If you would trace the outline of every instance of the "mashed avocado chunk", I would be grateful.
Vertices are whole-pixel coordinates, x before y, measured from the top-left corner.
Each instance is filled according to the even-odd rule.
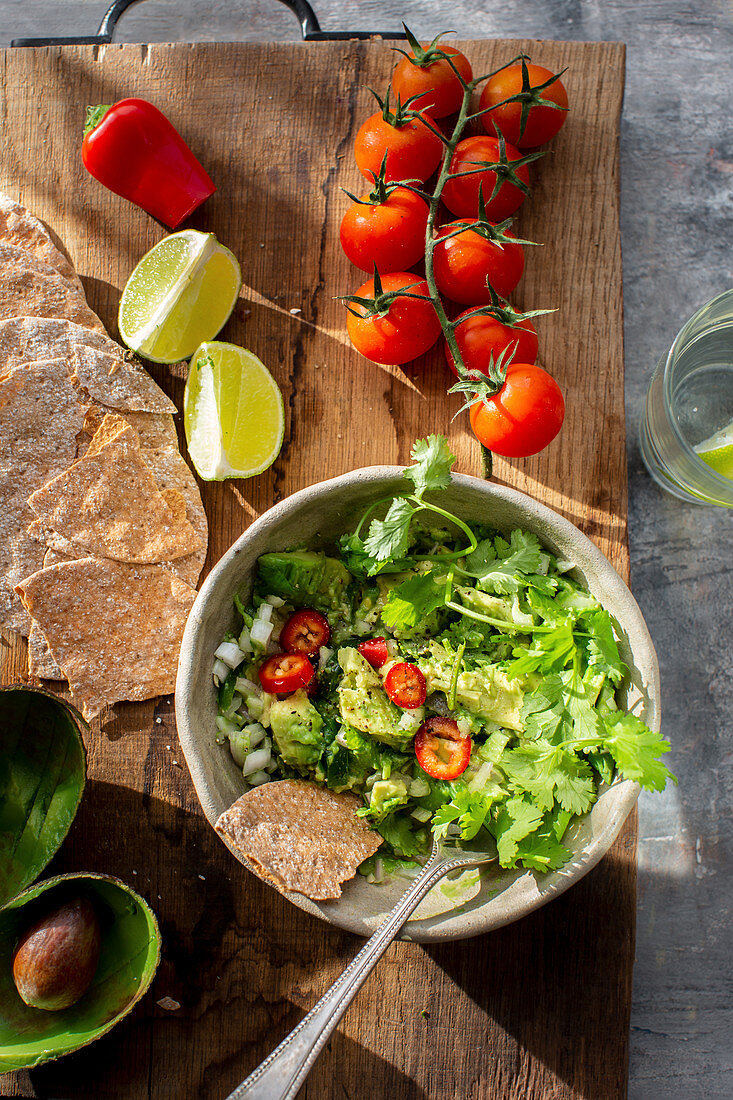
[[[486,721],[494,722],[504,728],[520,731],[524,728],[521,711],[524,693],[518,679],[510,680],[498,666],[490,665],[477,669],[462,670],[457,678],[456,701],[472,714]],[[433,691],[449,692],[453,670],[454,659],[438,641],[431,640],[428,645],[430,656],[420,662],[421,670],[425,676],[429,693]]]
[[[273,594],[298,607],[313,607],[322,611],[344,611],[348,605],[345,596],[347,586],[353,581],[351,575],[342,562],[321,552],[300,550],[296,551],[264,554],[258,559],[257,590],[263,595]]]
[[[413,734],[398,726],[404,712],[389,700],[379,675],[354,647],[343,647],[338,652],[338,659],[344,674],[338,688],[339,706],[342,722],[393,748],[405,748],[410,744]]]
[[[269,719],[274,741],[284,763],[305,774],[317,766],[323,747],[323,740],[321,734],[324,719],[310,702],[304,688],[284,699],[276,699],[271,703]]]

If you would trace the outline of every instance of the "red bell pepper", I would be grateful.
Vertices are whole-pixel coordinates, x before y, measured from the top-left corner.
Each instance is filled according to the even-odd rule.
[[[111,105],[88,107],[82,146],[82,159],[87,170],[107,188],[137,205],[172,229],[176,228],[216,191],[216,187],[189,147],[170,122],[155,106],[142,99],[128,98]]]

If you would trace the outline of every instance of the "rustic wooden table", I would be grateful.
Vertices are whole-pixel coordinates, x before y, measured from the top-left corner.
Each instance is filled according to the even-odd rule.
[[[202,487],[212,533],[209,567],[256,515],[295,489],[356,466],[406,459],[415,436],[447,430],[461,470],[478,473],[478,453],[462,417],[448,427],[458,401],[446,398],[446,372],[439,350],[404,371],[376,369],[345,343],[342,307],[332,299],[361,281],[337,248],[338,226],[345,201],[338,187],[359,185],[349,150],[357,128],[371,108],[368,86],[383,87],[392,59],[384,45],[345,44],[310,46],[179,45],[7,51],[0,54],[1,186],[46,220],[67,244],[95,308],[113,333],[119,292],[136,261],[164,232],[152,220],[98,187],[81,169],[78,147],[84,105],[139,94],[161,105],[202,158],[221,188],[195,220],[232,248],[242,261],[245,287],[225,337],[250,347],[272,367],[288,405],[285,446],[273,469],[255,480]],[[67,1098],[221,1098],[275,1045],[341,970],[358,946],[354,938],[311,920],[233,862],[201,814],[178,747],[170,699],[118,708],[88,740],[90,782],[78,818],[52,870],[105,870],[132,882],[157,908],[164,938],[163,960],[151,994],[126,1023],[88,1050],[38,1070],[0,1079],[2,1095]],[[395,945],[354,1004],[302,1093],[315,1099],[341,1098],[616,1098],[625,1095],[634,932],[636,816],[601,865],[551,906],[491,936],[440,946]],[[550,67],[570,66],[566,81],[574,110],[548,158],[537,167],[534,195],[521,214],[518,230],[544,247],[530,250],[517,302],[525,307],[556,306],[559,312],[541,320],[541,358],[563,386],[569,411],[562,435],[544,454],[522,463],[497,463],[496,477],[539,497],[577,523],[627,576],[625,445],[617,150],[625,53],[622,45],[482,41],[465,46],[477,71],[488,71],[524,48]],[[8,636],[3,647],[3,681],[24,678],[24,644]],[[183,370],[154,367],[155,378],[180,402]],[[181,1003],[174,1013],[156,1006],[164,996]]]

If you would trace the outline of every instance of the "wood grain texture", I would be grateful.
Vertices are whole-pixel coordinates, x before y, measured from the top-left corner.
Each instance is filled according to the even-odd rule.
[[[270,366],[287,400],[286,444],[274,468],[254,480],[202,486],[211,532],[209,567],[256,516],[296,489],[360,465],[405,461],[416,435],[447,430],[461,470],[478,474],[480,458],[464,417],[448,424],[459,402],[445,396],[447,376],[439,349],[405,370],[380,369],[358,357],[345,342],[343,307],[333,299],[361,282],[338,248],[338,227],[346,201],[338,188],[360,186],[349,152],[356,130],[371,108],[368,87],[383,87],[392,59],[384,45],[346,43],[311,46],[198,45],[79,48],[0,52],[0,186],[46,220],[68,247],[94,307],[113,333],[120,291],[139,256],[164,234],[148,217],[99,187],[80,166],[79,145],[84,105],[138,94],[158,104],[186,136],[221,188],[193,222],[215,232],[242,260],[243,295],[222,337],[248,346]],[[129,1020],[89,1050],[37,1071],[0,1078],[0,1095],[68,1098],[222,1098],[287,1032],[355,953],[357,940],[308,918],[235,864],[202,817],[178,747],[171,700],[156,703],[121,706],[87,741],[90,780],[81,811],[52,870],[90,869],[118,874],[142,891],[159,913],[164,939],[163,961],[152,992]],[[634,926],[636,817],[632,818],[608,857],[570,892],[520,923],[461,945],[394,945],[351,1009],[301,1094],[314,1100],[342,1098],[612,1100],[625,1095]],[[549,67],[571,66],[566,79],[573,110],[550,155],[536,167],[534,195],[520,215],[519,232],[543,245],[527,251],[527,269],[515,299],[525,307],[558,306],[558,312],[539,321],[541,360],[564,387],[568,416],[561,436],[541,456],[518,463],[497,462],[496,478],[535,495],[579,524],[627,577],[625,448],[617,148],[625,54],[622,45],[484,41],[466,47],[477,72],[494,68],[524,48]],[[24,679],[25,646],[9,635],[2,648],[4,682]],[[151,368],[156,378],[180,405],[183,368]],[[173,1014],[155,1006],[166,995],[183,1006]]]

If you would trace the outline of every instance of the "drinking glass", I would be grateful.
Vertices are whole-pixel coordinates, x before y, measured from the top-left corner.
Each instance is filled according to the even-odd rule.
[[[651,379],[640,429],[640,448],[645,465],[657,483],[683,500],[697,503],[733,507],[733,476],[729,477],[728,459],[723,465],[726,475],[704,460],[694,448],[718,433],[722,433],[723,448],[727,440],[733,449],[733,292],[733,288],[719,295],[696,312],[679,332],[668,354],[660,360]]]

